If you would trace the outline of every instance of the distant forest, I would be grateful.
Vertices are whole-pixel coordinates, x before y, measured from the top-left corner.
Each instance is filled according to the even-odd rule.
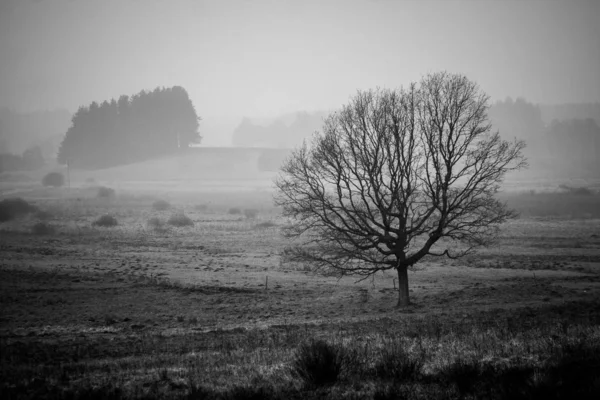
[[[497,101],[491,105],[488,114],[495,130],[499,131],[502,137],[509,139],[517,138],[526,140],[528,146],[525,150],[530,166],[530,172],[535,173],[543,172],[557,177],[599,177],[600,171],[600,104],[535,105],[521,98],[514,99],[508,98],[503,101]],[[234,131],[232,141],[234,146],[290,148],[311,136],[313,132],[320,130],[327,113],[321,112],[313,113],[301,112],[292,117],[286,116],[264,125],[252,121],[246,117]],[[259,160],[259,167],[264,170],[276,170],[282,159],[281,153],[270,152]]]
[[[594,104],[543,106],[535,105],[519,98],[514,101],[510,98],[504,101],[497,102],[489,109],[489,115],[493,125],[506,140],[514,138],[523,139],[527,142],[525,153],[528,158],[531,173],[544,172],[545,175],[564,178],[581,178],[598,177],[600,169],[600,104]]]
[[[59,161],[64,164],[68,159],[71,166],[90,169],[107,167],[165,155],[199,141],[197,114],[186,92],[181,86],[137,94],[80,108],[73,116],[66,110],[20,113],[7,109],[0,109],[0,171],[33,170],[55,162],[58,150]],[[518,138],[526,140],[528,145],[525,151],[531,167],[523,174],[542,175],[564,178],[600,177],[600,103],[537,105],[520,98],[508,99],[491,104],[489,115],[494,127],[505,138]],[[298,112],[281,116],[267,123],[245,117],[233,131],[232,144],[238,147],[271,147],[274,151],[264,151],[257,164],[260,170],[277,171],[288,150],[321,129],[324,119],[330,112]]]
[[[199,119],[186,90],[179,86],[169,88],[157,88],[153,91],[143,91],[130,97],[123,95],[117,100],[105,101],[100,104],[94,102],[86,107],[82,107],[73,115],[71,124],[60,146],[57,159],[60,164],[68,164],[76,168],[95,169],[131,163],[170,154],[180,149],[199,142],[201,138],[198,131]]]
[[[19,113],[6,108],[0,108],[0,171],[35,170],[41,168],[47,161],[55,159],[58,145],[65,132],[72,114],[66,110],[39,111],[27,113]]]

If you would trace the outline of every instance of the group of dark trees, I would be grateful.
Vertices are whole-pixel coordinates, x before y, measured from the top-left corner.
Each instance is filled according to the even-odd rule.
[[[103,168],[140,161],[169,154],[199,142],[199,118],[185,89],[179,86],[169,88],[157,88],[153,91],[143,91],[130,97],[123,95],[117,100],[105,101],[100,104],[93,102],[87,107],[81,107],[73,116],[71,126],[67,131],[58,151],[58,162],[78,168]]]

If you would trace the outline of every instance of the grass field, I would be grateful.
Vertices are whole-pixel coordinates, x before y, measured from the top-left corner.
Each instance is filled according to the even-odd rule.
[[[498,244],[459,261],[428,259],[409,274],[412,304],[407,310],[396,310],[395,277],[392,273],[357,283],[355,279],[327,277],[311,272],[306,266],[287,263],[282,254],[287,243],[279,233],[285,223],[270,204],[270,194],[263,186],[238,189],[178,190],[165,184],[155,191],[140,186],[116,186],[116,196],[98,197],[96,186],[82,184],[75,188],[48,189],[33,184],[20,186],[4,183],[0,198],[22,197],[39,210],[0,223],[0,398],[245,398],[345,398],[349,399],[436,398],[600,398],[600,196],[537,192],[505,194],[503,199],[523,213],[521,218],[504,225]],[[168,223],[174,214],[191,218],[193,225],[178,227]],[[97,223],[102,214],[114,216],[118,225],[104,228]],[[155,200],[167,199],[169,208],[157,210]]]

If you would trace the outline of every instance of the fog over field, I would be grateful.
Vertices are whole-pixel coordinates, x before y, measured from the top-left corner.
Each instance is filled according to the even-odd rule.
[[[0,399],[599,399],[600,393],[600,2],[596,0],[218,0],[0,0]]]

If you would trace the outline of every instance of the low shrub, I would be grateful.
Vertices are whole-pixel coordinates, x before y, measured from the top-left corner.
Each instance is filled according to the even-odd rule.
[[[159,232],[163,232],[167,230],[166,222],[162,219],[158,217],[151,217],[147,222],[147,227],[154,230],[155,231]]]
[[[171,217],[167,220],[168,224],[174,226],[178,227],[193,226],[194,224],[192,220],[182,212],[171,215]]]
[[[258,214],[258,210],[254,209],[245,209],[244,212],[244,216],[248,219],[252,219],[256,218]]]
[[[115,196],[115,191],[114,189],[102,186],[99,186],[97,192],[97,197],[100,198],[111,198]]]
[[[265,221],[257,224],[255,226],[256,229],[266,229],[274,227],[278,226],[277,225],[275,222],[271,221]]]
[[[238,215],[242,213],[241,209],[237,207],[233,207],[228,210],[228,214],[233,215]]]
[[[295,358],[292,365],[292,373],[302,379],[306,384],[314,386],[321,386],[333,384],[337,382],[342,372],[344,361],[344,349],[339,345],[328,343],[322,340],[316,340],[300,345],[295,354]]]
[[[31,229],[32,234],[39,235],[50,235],[55,233],[55,227],[51,225],[44,222],[39,222],[35,224],[34,224]]]
[[[157,201],[153,202],[152,207],[155,210],[160,211],[169,210],[167,209],[171,208],[171,204],[165,200],[161,200],[163,199],[159,200],[155,200]]]
[[[62,173],[56,172],[50,172],[44,176],[42,180],[42,184],[45,186],[60,187],[64,185],[65,181],[64,176]]]
[[[37,207],[30,204],[22,198],[13,198],[0,201],[0,222],[8,221],[22,216],[27,214],[32,213],[37,211]]]
[[[103,215],[96,220],[92,223],[92,226],[108,227],[112,227],[118,225],[116,218],[110,215],[106,214],[107,215]]]

